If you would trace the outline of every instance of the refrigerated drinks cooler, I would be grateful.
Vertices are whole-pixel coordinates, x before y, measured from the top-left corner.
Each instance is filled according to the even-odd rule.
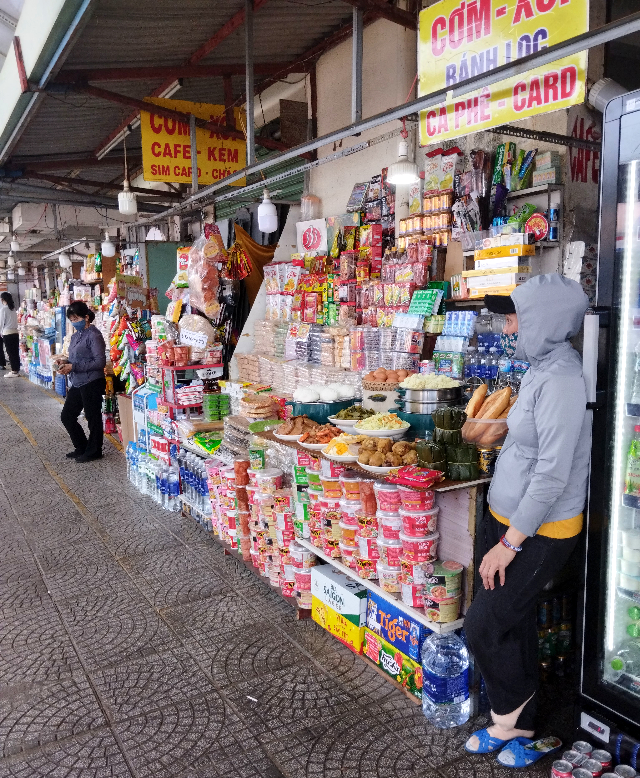
[[[640,91],[618,97],[607,105],[603,119],[603,141],[601,167],[599,261],[597,302],[601,320],[598,378],[599,402],[595,412],[588,524],[579,722],[584,731],[615,749],[627,740],[617,734],[623,732],[637,740],[640,736]]]

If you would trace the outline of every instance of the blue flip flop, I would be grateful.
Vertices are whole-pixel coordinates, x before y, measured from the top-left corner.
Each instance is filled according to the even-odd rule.
[[[514,768],[522,768],[527,767],[542,758],[559,750],[562,746],[562,742],[558,738],[552,737],[545,738],[534,741],[528,738],[523,737],[519,737],[510,741],[501,751],[497,758],[498,763],[505,767]]]
[[[491,736],[485,728],[474,732],[467,741],[465,745],[465,750],[470,753],[476,753],[483,754],[495,752],[502,748],[508,741]],[[469,740],[475,736],[479,742],[477,749],[469,748]]]

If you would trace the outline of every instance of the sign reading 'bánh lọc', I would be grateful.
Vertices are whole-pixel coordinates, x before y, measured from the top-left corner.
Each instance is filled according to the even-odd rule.
[[[192,184],[191,144],[189,123],[150,112],[141,111],[141,126],[144,180]],[[198,183],[204,185],[215,183],[246,167],[246,142],[226,135],[224,130],[225,106],[157,98],[144,98],[149,102],[206,120],[221,121],[220,132],[202,128],[196,128],[198,163]],[[237,128],[241,126],[242,111],[236,107],[234,114]],[[245,186],[245,178],[233,182],[232,186]]]
[[[588,0],[442,0],[419,13],[419,96],[446,88],[453,89],[466,80],[588,31]],[[427,145],[583,102],[585,90],[586,52],[581,52],[497,83],[441,103],[420,113],[420,143]]]

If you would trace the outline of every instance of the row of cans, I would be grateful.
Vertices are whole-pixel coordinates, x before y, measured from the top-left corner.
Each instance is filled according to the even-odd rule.
[[[573,744],[572,748],[563,754],[562,759],[554,761],[551,771],[551,778],[635,778],[636,774],[635,769],[627,765],[619,765],[612,769],[612,756],[608,751],[601,749],[594,749],[587,741],[578,741]]]

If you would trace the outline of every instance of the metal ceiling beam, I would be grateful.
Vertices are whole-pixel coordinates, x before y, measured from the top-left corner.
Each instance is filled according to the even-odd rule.
[[[239,171],[227,177],[222,181],[203,188],[198,194],[187,199],[180,205],[166,211],[161,217],[166,218],[174,214],[199,208],[218,190],[253,173],[257,173],[328,145],[387,123],[436,106],[446,100],[451,100],[482,88],[491,86],[507,78],[522,76],[534,68],[550,64],[555,61],[640,31],[640,11],[524,57],[518,60],[504,64],[487,72],[459,83],[452,87],[445,87],[413,100],[299,145],[288,151]],[[138,225],[152,223],[154,219],[137,221]]]
[[[358,7],[353,7],[352,35],[353,39],[352,50],[352,114],[351,118],[352,122],[356,122],[362,119],[362,75],[363,53],[363,39],[364,15],[362,10]]]
[[[217,30],[215,34],[204,43],[185,61],[185,65],[196,65],[244,23],[245,12],[243,8],[233,16],[221,27]],[[114,140],[124,133],[128,132],[128,126],[138,118],[137,112],[130,115],[96,147],[95,154],[99,156]],[[151,96],[159,97],[176,79],[169,79],[153,91]],[[264,5],[268,0],[254,0],[254,12]]]
[[[58,190],[32,185],[23,185],[12,182],[0,181],[0,197],[10,199],[14,202],[36,202],[59,203],[75,205],[97,205],[114,209],[118,209],[118,202],[116,198],[110,198],[77,192],[72,197]],[[146,202],[138,201],[139,207],[148,212],[162,213],[165,209],[156,203],[151,204]]]
[[[104,190],[117,191],[121,191],[122,185],[109,182],[104,182],[74,177],[65,177],[39,173],[29,171],[25,171],[22,177],[24,179],[29,179],[46,181],[50,183],[64,185],[74,185],[93,187]],[[152,196],[156,196],[172,200],[181,199],[181,195],[167,191],[130,186],[130,191],[139,194]]]
[[[382,17],[392,22],[412,30],[417,30],[418,26],[416,16],[408,11],[389,4],[386,0],[342,0],[345,2],[363,11],[375,11]]]
[[[67,84],[107,81],[145,80],[163,78],[173,80],[183,78],[205,78],[224,77],[245,74],[245,65],[241,63],[233,64],[197,65],[167,66],[133,67],[86,69],[73,69],[61,71],[54,83]],[[257,75],[274,75],[289,67],[289,62],[255,63],[254,70]]]
[[[18,172],[23,171],[47,171],[81,169],[89,167],[112,167],[124,165],[124,155],[105,157],[101,159],[91,156],[73,155],[63,159],[53,158],[39,158],[31,159],[27,157],[14,157],[6,169]],[[142,161],[139,155],[135,157],[129,157],[129,162],[133,165]]]
[[[245,82],[246,104],[246,130],[247,138],[246,157],[248,166],[255,163],[255,127],[254,104],[255,86],[254,82],[253,41],[254,26],[253,19],[254,11],[253,4],[253,0],[245,0],[245,19],[244,23],[245,35]]]
[[[542,142],[595,151],[601,151],[602,143],[597,141],[590,141],[571,136],[567,136],[550,132],[533,130],[517,126],[503,125],[497,127],[491,128],[487,131],[494,133],[535,140]]]

